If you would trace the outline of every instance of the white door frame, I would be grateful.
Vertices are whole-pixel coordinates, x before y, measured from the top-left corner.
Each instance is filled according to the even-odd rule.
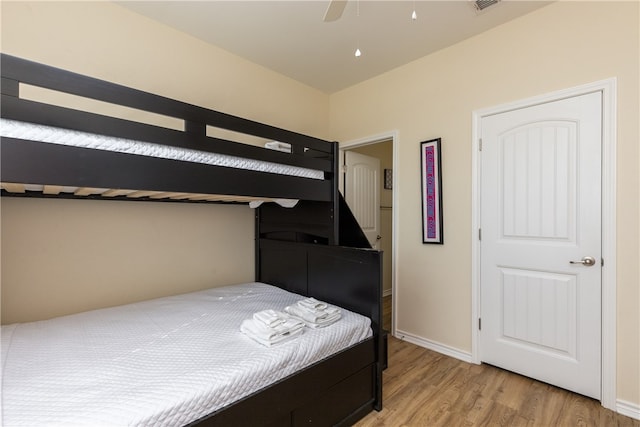
[[[472,317],[472,361],[480,364],[478,319],[480,314],[480,242],[478,238],[478,232],[480,224],[480,171],[479,139],[482,117],[595,92],[602,92],[602,255],[604,262],[602,273],[602,385],[601,402],[604,407],[616,411],[617,401],[616,378],[616,253],[616,131],[617,79],[611,78],[592,83],[531,98],[475,111],[472,114],[472,240]]]
[[[340,143],[339,145],[340,165],[344,164],[344,153],[345,149],[350,149],[362,146],[374,144],[390,140],[392,140],[392,151],[393,161],[392,165],[393,175],[393,187],[392,200],[393,204],[392,215],[392,279],[392,296],[393,294],[392,304],[391,335],[395,336],[396,332],[397,298],[394,296],[397,295],[396,288],[398,269],[397,270],[398,250],[398,244],[397,239],[399,234],[398,209],[399,180],[397,171],[399,171],[398,160],[398,131],[391,131],[358,139]]]

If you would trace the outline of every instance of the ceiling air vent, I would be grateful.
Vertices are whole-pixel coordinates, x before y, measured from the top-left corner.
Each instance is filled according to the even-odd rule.
[[[482,11],[489,7],[494,5],[498,3],[500,0],[474,0],[473,2],[474,6],[477,11]]]

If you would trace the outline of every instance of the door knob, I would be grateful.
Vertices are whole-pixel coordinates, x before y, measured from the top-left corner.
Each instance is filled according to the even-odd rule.
[[[382,236],[378,235],[377,234],[376,240],[381,240],[382,238]]]
[[[595,258],[594,258],[590,256],[585,256],[579,261],[569,261],[571,265],[572,264],[581,264],[585,266],[591,266],[595,265],[596,261]]]

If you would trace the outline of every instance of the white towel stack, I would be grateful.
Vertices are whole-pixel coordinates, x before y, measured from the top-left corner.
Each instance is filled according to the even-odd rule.
[[[285,307],[285,312],[294,318],[303,321],[308,327],[315,328],[319,328],[328,326],[338,321],[341,317],[341,312],[339,308],[317,300],[312,297],[299,301],[293,305]]]
[[[304,328],[304,322],[293,318],[286,313],[270,309],[254,313],[252,318],[244,320],[240,327],[241,332],[253,339],[259,343],[268,347],[291,339],[302,333]]]

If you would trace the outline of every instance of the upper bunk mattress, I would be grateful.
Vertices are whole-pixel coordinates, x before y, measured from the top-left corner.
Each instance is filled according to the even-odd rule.
[[[6,119],[0,119],[0,136],[69,146],[130,154],[226,167],[307,178],[321,180],[325,179],[322,171],[300,167],[204,151],[176,147],[102,135]]]
[[[256,312],[268,309],[281,310],[305,297],[263,283],[251,283],[208,290],[56,318],[50,320],[2,326],[2,426],[92,426],[139,425],[170,426],[183,425],[196,420],[291,374],[371,336],[370,319],[345,310],[340,321],[325,328],[315,329],[305,328],[304,333],[292,340],[269,348],[262,346],[240,332],[240,323]]]

